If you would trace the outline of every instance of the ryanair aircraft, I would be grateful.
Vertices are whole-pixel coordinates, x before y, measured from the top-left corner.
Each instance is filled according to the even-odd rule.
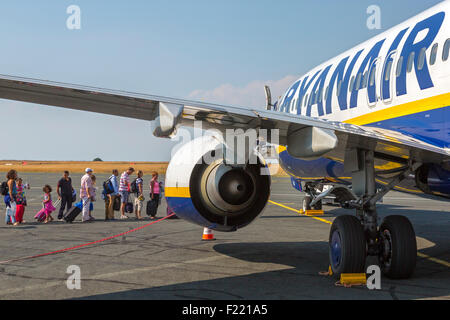
[[[266,109],[242,108],[177,99],[0,75],[0,98],[152,121],[155,137],[172,138],[180,126],[192,126],[200,120],[204,129],[214,129],[223,134],[230,129],[265,131],[278,135],[279,163],[292,178],[293,186],[307,194],[303,201],[303,210],[320,209],[324,198],[332,196],[345,208],[354,210],[357,214],[336,217],[331,228],[329,240],[329,260],[334,274],[363,272],[367,256],[377,256],[386,276],[393,278],[409,278],[414,272],[417,253],[415,233],[409,220],[402,216],[389,216],[378,224],[376,203],[392,189],[435,197],[450,198],[450,0],[438,5],[316,67],[296,81],[279,101],[272,105],[269,91]],[[271,182],[265,160],[258,151],[241,153],[232,145],[212,135],[206,135],[193,140],[180,148],[172,158],[166,174],[166,196],[168,204],[179,217],[196,224],[220,231],[235,231],[246,226],[260,216],[269,199]],[[265,139],[257,135],[255,145]],[[229,158],[244,160],[238,164]]]

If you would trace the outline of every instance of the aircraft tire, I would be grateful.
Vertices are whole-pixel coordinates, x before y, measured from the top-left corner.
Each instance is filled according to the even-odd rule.
[[[341,273],[364,273],[365,263],[367,254],[365,234],[362,226],[359,220],[354,216],[348,215],[344,215],[336,218],[331,226],[329,240],[329,258],[334,277],[339,278]]]
[[[307,210],[311,210],[310,202],[311,203],[312,201],[311,196],[308,195],[304,197],[302,201],[302,207],[304,214]]]
[[[392,216],[385,217],[380,227],[380,253],[379,257],[380,265],[385,276],[392,279],[406,279],[411,277],[415,270],[417,254],[417,246],[415,234],[413,227],[410,221],[405,216],[392,215]]]
[[[314,210],[322,210],[323,204],[321,199],[320,201],[315,204],[314,206]]]

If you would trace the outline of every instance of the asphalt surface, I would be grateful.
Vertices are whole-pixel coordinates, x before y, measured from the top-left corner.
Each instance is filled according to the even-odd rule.
[[[415,275],[410,280],[392,280],[382,277],[381,290],[369,290],[365,287],[344,288],[335,286],[336,279],[319,275],[328,266],[328,251],[327,242],[330,224],[310,217],[302,216],[288,209],[275,204],[269,204],[263,215],[248,227],[233,233],[216,233],[216,242],[201,242],[202,228],[180,220],[165,220],[124,236],[64,253],[0,264],[0,299],[231,299],[450,299],[450,202],[431,200],[391,191],[379,207],[380,218],[390,214],[401,214],[411,219],[416,231],[419,253]],[[27,195],[30,204],[25,213],[26,224],[17,228],[0,223],[0,261],[35,255],[75,246],[121,233],[148,224],[150,220],[138,221],[133,219],[104,222],[104,204],[100,199],[95,205],[96,222],[67,224],[58,221],[46,225],[33,222],[33,215],[41,208],[42,186],[47,183],[56,186],[57,174],[22,174],[23,179],[33,186]],[[274,177],[271,200],[290,208],[299,209],[302,196],[291,187],[288,179]],[[68,277],[67,268],[72,265],[80,266],[81,273],[81,290],[68,290],[66,283]],[[331,222],[336,217],[349,211],[325,205],[326,214],[321,219]],[[164,199],[157,216],[164,217],[166,207]],[[98,175],[99,187],[106,176]],[[80,176],[74,176],[73,180],[78,186]]]

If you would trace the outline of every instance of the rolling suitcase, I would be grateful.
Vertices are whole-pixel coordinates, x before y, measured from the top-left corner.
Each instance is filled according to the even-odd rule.
[[[121,205],[121,198],[118,196],[116,196],[114,200],[113,206],[113,210],[116,211],[120,211]]]
[[[44,208],[40,210],[34,217],[38,222],[43,222],[46,218],[46,213]]]
[[[82,211],[79,206],[73,206],[72,208],[68,210],[68,211],[64,216],[64,220],[68,223],[72,223],[76,218]]]

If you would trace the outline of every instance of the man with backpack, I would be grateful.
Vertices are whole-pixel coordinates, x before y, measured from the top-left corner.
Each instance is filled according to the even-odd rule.
[[[112,174],[107,181],[104,182],[103,187],[103,191],[105,202],[105,219],[106,221],[110,220],[114,220],[114,204],[117,200],[116,199],[120,197],[119,194],[119,188],[118,177],[119,173],[117,169],[112,170]]]

